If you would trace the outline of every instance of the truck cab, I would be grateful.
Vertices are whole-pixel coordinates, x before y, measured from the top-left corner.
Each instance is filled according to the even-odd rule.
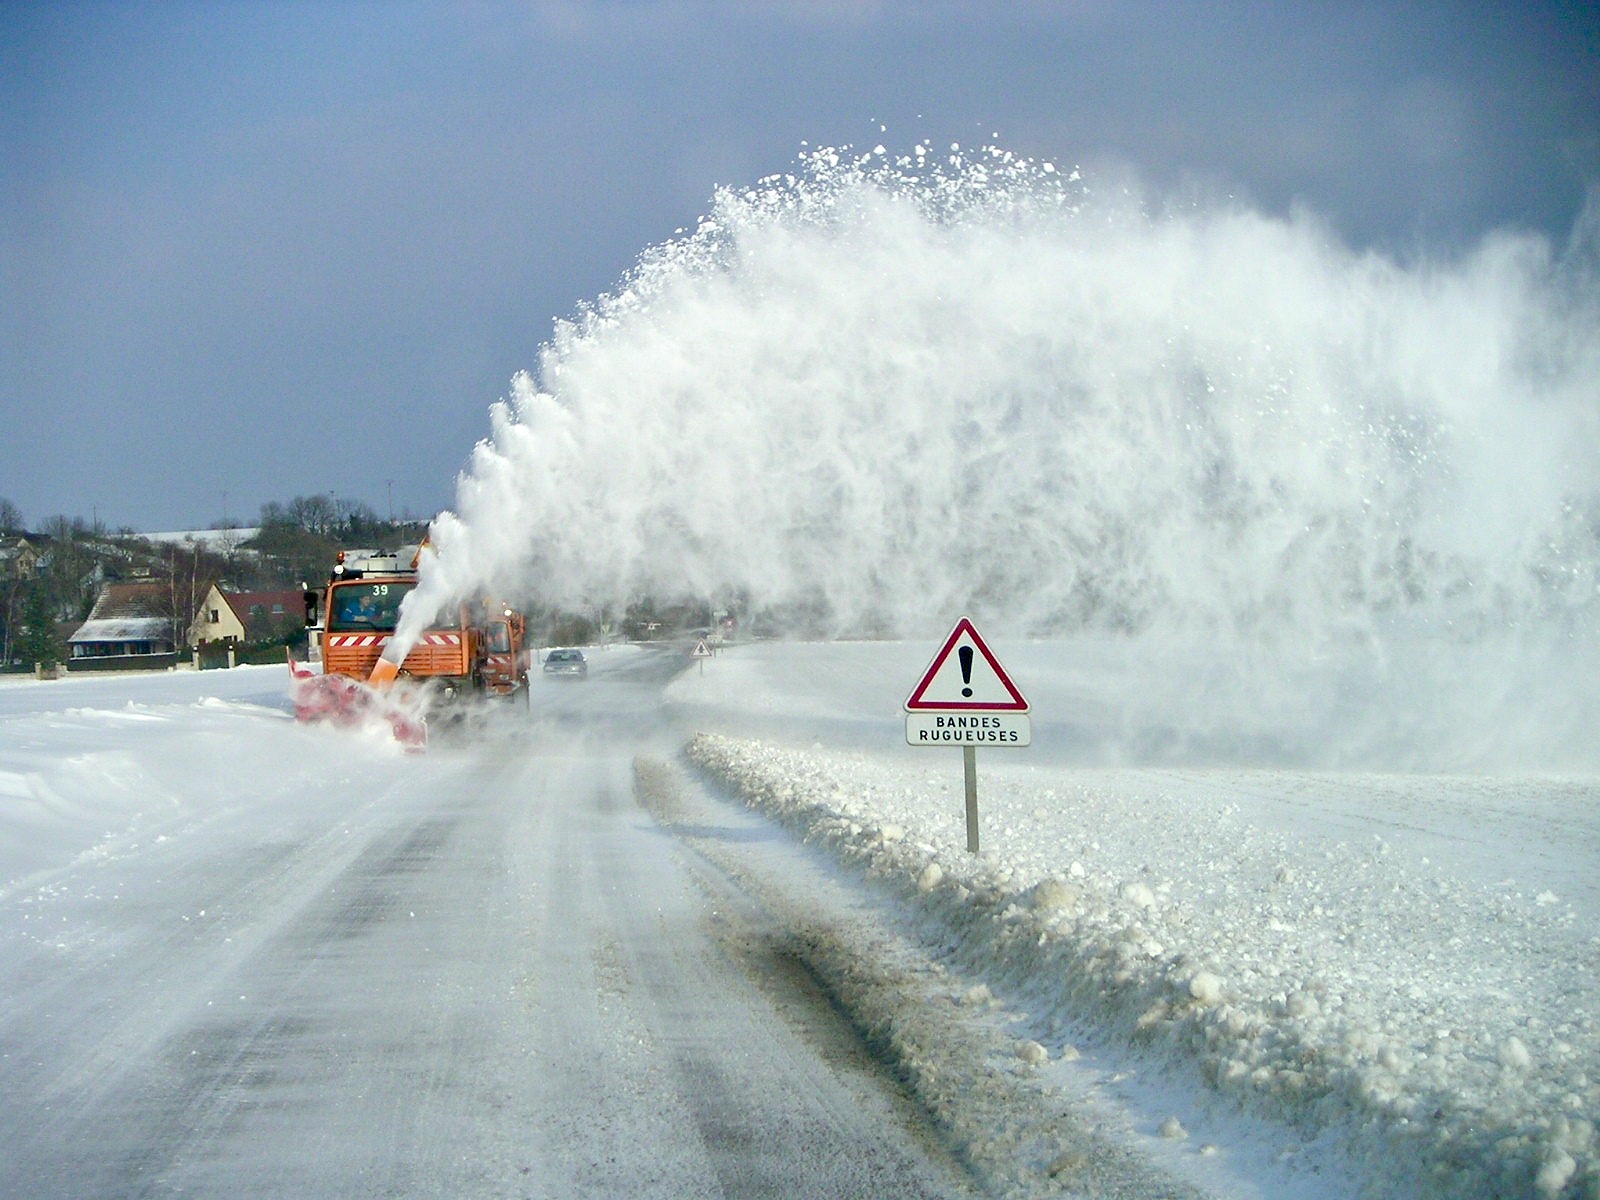
[[[417,585],[416,554],[341,551],[322,593],[307,592],[307,624],[320,631],[324,673],[367,682],[398,626],[401,603]],[[476,602],[451,606],[439,614],[407,653],[398,673],[409,678],[436,681],[449,695],[466,690],[506,697],[528,684],[524,618],[508,605]]]

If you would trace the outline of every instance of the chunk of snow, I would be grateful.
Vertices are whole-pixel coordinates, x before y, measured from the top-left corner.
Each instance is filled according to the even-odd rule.
[[[1525,1043],[1518,1037],[1513,1035],[1500,1046],[1497,1057],[1501,1065],[1514,1070],[1527,1070],[1531,1064],[1531,1055]]]
[[[1031,902],[1036,911],[1052,911],[1071,908],[1075,906],[1079,898],[1078,890],[1070,885],[1056,879],[1044,879],[1034,887]]]
[[[1191,997],[1200,1004],[1209,1007],[1217,1005],[1222,1000],[1223,986],[1221,979],[1212,972],[1202,970],[1194,975],[1189,981],[1188,990]]]
[[[1296,991],[1288,996],[1285,1007],[1288,1014],[1292,1017],[1313,1017],[1320,1014],[1320,1004],[1315,995],[1302,991]]]
[[[1022,1040],[1017,1043],[1015,1049],[1016,1058],[1031,1066],[1038,1066],[1048,1061],[1049,1057],[1047,1050],[1040,1043],[1030,1040]]]
[[[1569,1155],[1558,1149],[1550,1154],[1541,1167],[1535,1179],[1535,1187],[1541,1196],[1554,1198],[1562,1192],[1577,1170],[1576,1161]]]
[[[1156,901],[1155,896],[1150,887],[1142,882],[1133,882],[1122,885],[1121,896],[1139,908],[1150,908],[1154,906]]]

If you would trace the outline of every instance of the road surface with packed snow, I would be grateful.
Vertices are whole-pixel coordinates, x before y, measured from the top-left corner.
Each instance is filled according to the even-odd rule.
[[[445,731],[425,756],[403,756],[374,738],[297,727],[284,716],[276,674],[81,681],[4,690],[6,830],[30,871],[6,876],[0,1051],[1,1192],[9,1196],[250,1195],[925,1195],[970,1195],[967,1176],[867,1056],[762,908],[634,801],[633,757],[658,723],[659,664],[634,655],[586,684],[539,687],[543,723],[512,709],[470,733]],[[731,811],[699,836],[768,840],[773,830]]]

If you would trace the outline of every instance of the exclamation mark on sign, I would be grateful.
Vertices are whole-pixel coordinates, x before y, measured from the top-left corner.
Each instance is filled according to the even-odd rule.
[[[972,646],[960,646],[958,652],[963,682],[966,686],[962,688],[961,696],[970,698],[973,693],[970,686],[972,665],[974,652]]]

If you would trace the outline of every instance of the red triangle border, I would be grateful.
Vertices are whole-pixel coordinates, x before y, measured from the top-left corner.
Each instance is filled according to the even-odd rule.
[[[961,617],[904,704],[905,711],[980,711],[1025,713],[1031,710],[1029,705],[967,617]],[[963,634],[968,635],[977,651],[983,656],[1013,699],[1013,703],[973,702],[926,702],[922,697],[946,661]]]

